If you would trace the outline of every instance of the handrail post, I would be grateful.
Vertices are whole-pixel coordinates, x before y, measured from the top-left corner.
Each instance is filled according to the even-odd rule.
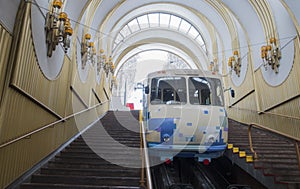
[[[251,151],[254,155],[254,159],[257,159],[257,153],[254,151],[253,146],[252,140],[252,136],[251,131],[252,125],[251,123],[248,127],[248,134],[250,149]]]
[[[295,141],[295,148],[297,156],[298,166],[299,171],[300,169],[300,155],[298,141]]]

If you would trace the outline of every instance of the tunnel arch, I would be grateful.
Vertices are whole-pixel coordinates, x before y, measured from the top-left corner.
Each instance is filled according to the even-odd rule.
[[[117,75],[119,70],[123,65],[126,62],[131,58],[136,55],[143,52],[155,50],[163,51],[175,54],[185,62],[190,68],[195,69],[197,68],[197,65],[193,62],[190,61],[190,57],[183,51],[173,46],[165,44],[155,43],[157,44],[147,44],[141,45],[136,48],[131,49],[127,54],[118,60],[115,61],[118,62],[114,75]]]
[[[142,31],[135,35],[127,39],[129,40],[122,44],[113,55],[113,57],[117,67],[118,65],[118,59],[123,56],[129,51],[132,49],[144,44],[149,44],[149,40],[152,43],[163,43],[179,48],[191,57],[192,61],[199,65],[199,69],[207,69],[208,59],[205,53],[202,49],[197,46],[194,41],[190,40],[183,35],[169,31],[169,30],[160,29],[160,30],[155,29],[156,32],[151,31],[153,30]],[[149,38],[142,37],[146,35]],[[122,54],[117,54],[120,53]]]

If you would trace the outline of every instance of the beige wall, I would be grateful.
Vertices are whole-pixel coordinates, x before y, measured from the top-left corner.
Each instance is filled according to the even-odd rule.
[[[106,101],[102,85],[98,85],[95,80],[95,72],[91,70],[87,81],[83,84],[77,75],[77,68],[75,60],[71,60],[66,56],[62,70],[58,78],[53,81],[46,79],[39,68],[34,49],[32,38],[29,9],[27,8],[25,12],[20,12],[18,17],[22,16],[23,20],[15,29],[13,37],[0,25],[0,50],[1,54],[0,61],[0,92],[3,93],[0,109],[0,146],[28,133],[80,111],[87,109],[82,102],[88,105],[89,108],[99,103],[92,92],[92,88],[96,91],[102,102]],[[76,134],[94,121],[108,110],[109,104],[106,103],[102,105],[71,118],[64,122],[61,122],[53,126],[31,135],[25,139],[19,140],[13,143],[0,148],[0,189],[12,182],[22,174]],[[71,90],[71,86],[76,91],[77,95]],[[11,53],[13,57],[8,57]]]

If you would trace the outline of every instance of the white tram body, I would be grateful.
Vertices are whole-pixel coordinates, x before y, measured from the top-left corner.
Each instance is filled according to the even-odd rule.
[[[212,158],[216,158],[222,155],[227,145],[228,122],[225,108],[222,79],[220,75],[198,70],[165,70],[148,74],[145,90],[143,110],[144,119],[146,126],[146,138],[149,151],[151,156],[156,156],[161,158],[161,160],[171,159],[175,156],[184,157],[194,157],[201,161],[211,161]]]

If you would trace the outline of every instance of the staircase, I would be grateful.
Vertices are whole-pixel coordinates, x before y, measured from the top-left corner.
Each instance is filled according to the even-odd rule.
[[[264,176],[269,177],[274,177],[274,184],[282,184],[288,188],[295,189],[300,187],[300,173],[297,160],[297,156],[294,143],[290,140],[284,137],[274,134],[270,132],[252,128],[251,131],[252,135],[253,147],[257,155],[257,159],[254,159],[253,164],[253,168],[257,170],[261,170]],[[234,147],[238,147],[239,151],[245,151],[247,155],[253,155],[250,150],[249,146],[248,131],[248,126],[244,125],[233,120],[229,120],[229,134],[228,143],[233,145]],[[239,152],[235,152],[237,157]]]
[[[108,112],[106,116],[75,140],[58,155],[50,161],[36,173],[32,175],[29,183],[23,183],[20,189],[97,189],[99,188],[136,189],[140,188],[141,165],[140,152],[140,138],[138,116],[138,112]]]

